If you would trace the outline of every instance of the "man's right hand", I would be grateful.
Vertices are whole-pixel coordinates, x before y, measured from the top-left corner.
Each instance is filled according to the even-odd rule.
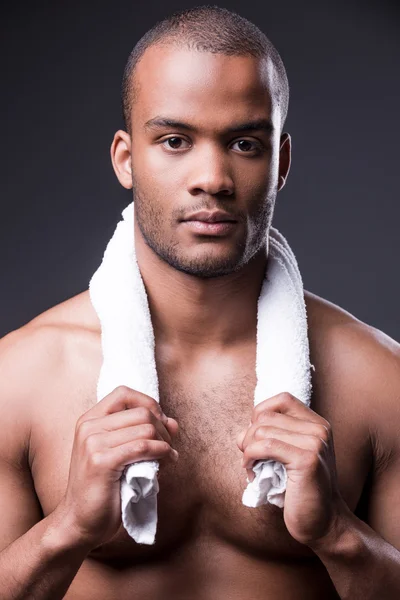
[[[124,386],[119,386],[78,419],[76,426],[70,465],[69,478],[66,493],[57,508],[60,518],[70,524],[80,541],[93,548],[109,540],[117,531],[121,524],[120,478],[126,465],[139,461],[167,459],[178,460],[178,453],[171,446],[172,439],[178,433],[178,424],[176,420],[165,416],[158,402],[146,395]]]

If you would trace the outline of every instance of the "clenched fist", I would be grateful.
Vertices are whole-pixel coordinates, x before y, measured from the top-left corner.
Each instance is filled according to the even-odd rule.
[[[117,531],[121,524],[120,479],[126,465],[143,460],[160,460],[167,459],[178,460],[178,453],[171,447],[172,439],[178,432],[178,425],[175,419],[165,417],[157,401],[146,395],[124,386],[119,386],[79,418],[76,425],[67,488],[64,496],[56,510],[71,525],[79,540],[88,545],[91,549],[109,540]]]

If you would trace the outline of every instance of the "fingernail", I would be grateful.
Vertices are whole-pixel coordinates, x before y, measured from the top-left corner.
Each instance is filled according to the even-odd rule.
[[[174,449],[172,449],[173,455],[175,458],[175,460],[178,460],[179,456],[179,453]]]

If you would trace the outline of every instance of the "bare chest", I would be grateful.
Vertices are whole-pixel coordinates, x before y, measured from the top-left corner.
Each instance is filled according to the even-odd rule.
[[[254,390],[256,383],[254,365],[251,358],[236,364],[232,361],[206,363],[199,368],[182,371],[166,368],[162,363],[158,364],[160,403],[165,413],[176,419],[180,427],[173,445],[181,456],[177,464],[166,462],[160,466],[158,505],[158,521],[156,543],[152,546],[136,545],[122,527],[112,540],[92,552],[93,557],[106,561],[116,560],[127,565],[156,560],[160,556],[191,543],[205,536],[219,540],[257,558],[268,560],[280,560],[314,556],[308,548],[296,542],[288,533],[284,523],[282,510],[270,504],[257,508],[248,508],[242,504],[242,495],[246,485],[247,474],[241,465],[242,454],[236,443],[237,434],[249,425],[253,406]],[[66,389],[60,387],[57,403],[50,399],[41,405],[33,436],[34,458],[32,469],[36,490],[45,516],[56,508],[66,490],[76,420],[96,402],[95,390],[98,373],[92,373],[88,379]],[[338,474],[342,494],[351,509],[355,509],[366,475],[366,461],[364,439],[358,435],[353,423],[343,423],[338,415],[336,431],[333,423]],[[311,408],[319,413],[318,397],[312,401]]]

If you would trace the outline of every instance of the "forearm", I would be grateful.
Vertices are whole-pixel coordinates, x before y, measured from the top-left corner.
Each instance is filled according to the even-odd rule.
[[[5,600],[57,600],[63,598],[78,570],[90,549],[82,543],[75,539],[67,523],[63,523],[56,511],[38,523],[22,536],[13,542],[0,553],[0,599]]]
[[[340,521],[337,530],[330,538],[323,540],[316,545],[310,547],[318,556],[325,566],[342,600],[398,600],[400,596],[400,552],[387,542],[365,523],[348,510]]]

